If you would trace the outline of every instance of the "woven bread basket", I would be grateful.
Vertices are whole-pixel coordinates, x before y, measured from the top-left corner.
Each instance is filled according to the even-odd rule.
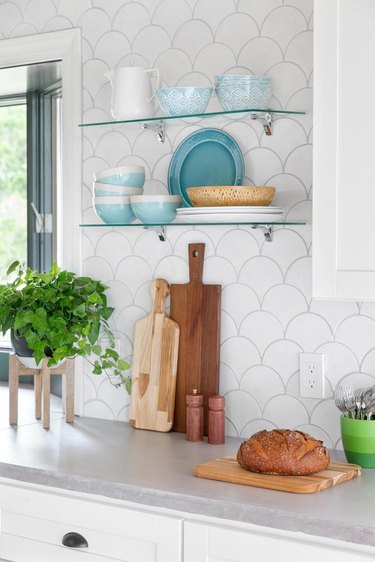
[[[276,190],[274,187],[266,186],[204,186],[200,187],[192,187],[185,189],[193,206],[198,207],[223,206],[268,206],[272,201]]]

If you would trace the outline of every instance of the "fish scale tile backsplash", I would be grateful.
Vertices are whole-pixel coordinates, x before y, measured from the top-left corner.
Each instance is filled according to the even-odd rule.
[[[278,191],[273,204],[284,208],[286,218],[307,220],[309,225],[275,228],[273,243],[266,242],[262,233],[249,227],[217,226],[167,228],[167,242],[160,242],[156,233],[138,228],[84,229],[84,272],[108,283],[111,303],[117,308],[112,322],[125,354],[131,358],[134,323],[150,312],[150,280],[162,276],[170,282],[186,282],[188,278],[187,249],[189,242],[205,242],[204,282],[222,283],[222,318],[220,391],[226,398],[226,434],[246,437],[262,428],[293,427],[308,431],[331,447],[341,447],[338,412],[332,398],[334,387],[341,381],[369,384],[375,382],[375,304],[311,300],[312,94],[313,58],[313,0],[76,0],[0,0],[0,37],[12,37],[74,27],[82,28],[84,122],[110,120],[111,88],[103,73],[115,67],[130,64],[159,69],[163,85],[210,85],[215,74],[238,72],[270,75],[273,80],[273,108],[306,111],[304,116],[280,116],[275,120],[273,137],[266,136],[260,122],[251,121],[249,116],[168,122],[166,143],[159,145],[152,131],[142,131],[139,125],[96,127],[84,129],[82,208],[83,222],[97,222],[91,203],[91,184],[93,171],[126,163],[141,164],[146,168],[145,193],[162,193],[166,191],[168,167],[174,150],[187,135],[203,127],[220,128],[234,137],[243,152],[245,164],[245,184],[275,185]],[[94,377],[88,370],[84,377],[83,414],[89,416],[126,420],[129,412],[129,400],[125,391],[113,388],[105,377]],[[324,353],[326,360],[326,397],[323,401],[299,397],[298,354],[303,351]],[[212,98],[208,110],[219,109],[217,100]]]

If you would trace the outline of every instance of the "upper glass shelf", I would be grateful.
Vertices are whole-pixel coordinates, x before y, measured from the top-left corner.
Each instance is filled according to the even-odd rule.
[[[252,227],[250,228],[258,229],[262,232],[266,241],[271,242],[272,240],[273,226],[292,226],[305,225],[306,221],[295,221],[289,220],[287,221],[277,221],[273,222],[267,221],[262,222],[258,221],[249,222],[251,221],[221,222],[183,222],[159,223],[146,224],[142,223],[118,224],[107,224],[103,223],[85,224],[80,224],[80,227],[86,228],[89,227],[139,227],[156,231],[159,238],[162,242],[166,240],[166,227],[170,227],[183,226],[187,227],[202,226],[242,226],[246,225]]]
[[[231,115],[251,113],[256,114],[263,114],[300,115],[305,115],[305,112],[301,111],[290,111],[275,109],[260,109],[248,108],[246,109],[231,111],[219,111],[204,113],[170,116],[161,115],[153,117],[127,120],[116,120],[99,122],[83,123],[78,126],[83,127],[100,126],[130,123],[141,123],[162,121],[194,118],[202,118],[226,115]]]
[[[183,226],[187,227],[198,226],[211,226],[244,225],[252,226],[263,225],[277,226],[296,225],[305,225],[306,221],[294,221],[290,220],[290,221],[250,221],[244,221],[222,222],[218,221],[212,222],[177,222],[164,223],[160,222],[152,223],[113,223],[115,224],[100,223],[80,224],[79,226],[84,228],[89,227],[142,227],[146,228],[151,227],[168,227]]]

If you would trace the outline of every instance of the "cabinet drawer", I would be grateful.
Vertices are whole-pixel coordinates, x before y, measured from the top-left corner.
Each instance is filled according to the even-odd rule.
[[[369,562],[374,560],[375,548],[352,544],[334,540],[308,536],[298,532],[280,531],[263,527],[258,531],[253,528],[248,530],[187,521],[184,526],[184,562],[249,562],[249,560],[259,560],[266,561],[275,559],[279,562],[288,562],[299,560],[306,562],[326,561],[335,562]]]
[[[182,519],[131,508],[114,503],[83,498],[76,498],[53,491],[43,492],[23,487],[1,486],[1,525],[0,556],[21,562],[28,562],[49,560],[69,562],[82,559],[86,562],[106,561],[141,562],[177,562],[181,560],[181,545]],[[80,533],[86,540],[89,548],[70,548],[62,545],[62,537],[69,532]]]

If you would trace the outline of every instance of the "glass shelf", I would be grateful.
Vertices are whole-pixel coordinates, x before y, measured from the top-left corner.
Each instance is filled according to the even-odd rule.
[[[85,228],[90,228],[97,227],[101,228],[124,227],[128,228],[141,227],[156,231],[161,241],[166,241],[166,227],[184,227],[207,226],[249,226],[255,229],[260,229],[264,234],[266,241],[271,242],[272,240],[272,228],[275,226],[301,226],[307,223],[304,221],[277,221],[273,222],[267,221],[262,222],[258,221],[254,222],[247,221],[227,222],[184,222],[160,223],[154,223],[150,224],[138,223],[122,224],[124,223],[108,224],[104,223],[84,224],[80,224],[80,227]]]
[[[195,118],[201,118],[225,115],[232,115],[249,113],[258,114],[264,114],[299,115],[305,115],[305,112],[301,111],[290,111],[274,109],[260,109],[249,108],[245,109],[232,111],[219,111],[204,113],[180,115],[176,116],[167,116],[163,115],[147,118],[105,121],[101,122],[82,123],[78,126],[85,127],[100,126],[133,123],[140,123],[155,122],[171,120]]]

